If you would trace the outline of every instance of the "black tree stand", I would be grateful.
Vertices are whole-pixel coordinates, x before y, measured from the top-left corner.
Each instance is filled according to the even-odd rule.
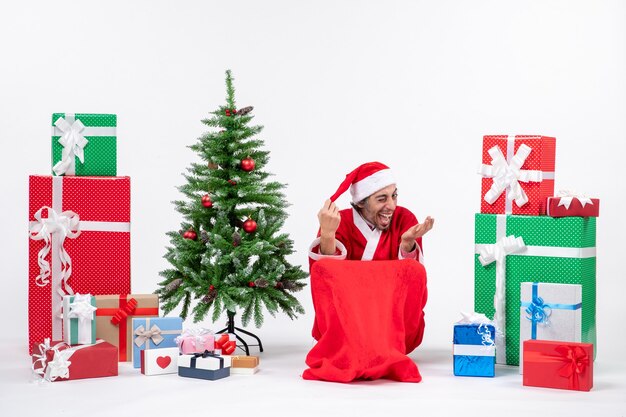
[[[254,334],[245,330],[235,326],[234,317],[235,313],[228,310],[227,313],[228,318],[227,327],[221,330],[216,332],[216,334],[226,333],[230,333],[235,334],[236,338],[243,346],[238,345],[237,347],[245,351],[246,355],[249,356],[249,346],[258,346],[260,352],[264,352],[260,338]],[[259,344],[248,344],[237,332],[247,335],[255,339]]]

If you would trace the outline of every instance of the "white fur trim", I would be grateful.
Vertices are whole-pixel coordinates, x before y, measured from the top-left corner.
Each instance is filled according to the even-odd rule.
[[[372,260],[379,242],[382,232],[375,228],[372,230],[358,212],[353,207],[353,217],[355,226],[357,227],[367,242],[361,260],[366,261]]]
[[[395,179],[390,169],[383,169],[367,177],[360,181],[355,183],[350,186],[350,192],[352,196],[352,201],[356,203],[378,191],[392,184],[396,183]]]
[[[318,237],[312,243],[309,248],[309,256],[312,260],[316,261],[322,259],[327,258],[339,260],[344,260],[347,256],[347,250],[345,246],[341,242],[336,239],[335,240],[336,247],[341,251],[341,255],[326,255],[318,253],[313,252],[314,248],[320,245],[322,239]]]

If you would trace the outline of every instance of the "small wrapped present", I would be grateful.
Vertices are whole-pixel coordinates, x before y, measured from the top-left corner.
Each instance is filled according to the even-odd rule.
[[[215,380],[224,378],[230,376],[230,358],[206,351],[202,354],[198,353],[191,355],[180,355],[178,361],[178,372],[179,376],[186,377],[210,380]]]
[[[239,374],[244,375],[251,375],[257,373],[259,368],[259,356],[254,356],[237,355],[233,356],[230,356],[231,364],[230,371],[231,375]]]
[[[29,349],[36,343],[40,343],[46,338],[53,340],[62,340],[62,310],[63,296],[77,293],[94,295],[130,293],[130,178],[124,177],[29,176],[29,288],[28,299],[29,321]]]
[[[177,373],[178,367],[178,361],[179,353],[178,348],[164,348],[160,349],[140,350],[140,363],[141,373],[147,376],[169,374]]]
[[[96,309],[95,298],[89,294],[82,295],[78,294],[64,296],[63,303],[63,326],[64,342],[69,345],[84,344],[94,344],[96,341],[96,317],[95,313]]]
[[[159,349],[173,347],[177,347],[175,338],[182,333],[182,326],[183,320],[179,317],[158,317],[156,318],[133,318],[132,322],[133,336],[133,364],[134,368],[140,368],[141,364],[140,350]]]
[[[453,341],[453,354],[454,364],[453,368],[455,376],[495,377],[495,341],[496,331],[494,326],[490,320],[482,314],[475,313],[470,315],[464,314],[464,319],[454,324]]]
[[[593,386],[593,345],[588,343],[578,343],[558,341],[532,340],[526,340],[523,344],[523,354],[524,366],[523,385],[540,387],[564,389],[582,391],[590,391]]]
[[[599,199],[593,198],[589,198],[571,191],[565,191],[561,190],[555,197],[548,197],[546,205],[547,209],[547,215],[553,217],[569,217],[573,216],[586,217],[599,217]]]
[[[159,313],[159,300],[157,295],[153,294],[122,294],[118,295],[100,295],[96,296],[96,305],[98,309],[96,312],[96,334],[98,338],[101,338],[119,347],[119,362],[131,361],[132,356],[132,348],[133,344],[132,331],[132,319],[146,317],[158,317]]]
[[[582,286],[578,284],[562,284],[521,282],[520,330],[520,351],[523,357],[522,343],[528,339],[553,340],[572,342],[580,342],[582,333]],[[523,358],[520,358],[520,373],[523,373]]]
[[[176,338],[176,342],[179,348],[181,354],[203,353],[205,351],[213,351],[215,348],[215,336],[212,331],[202,328],[192,328],[184,330],[182,334]]]
[[[33,355],[32,370],[47,382],[114,376],[118,376],[117,348],[104,340],[97,340],[95,344],[88,345],[70,346],[61,341],[51,342],[48,338],[41,344],[37,344],[32,347]]]
[[[116,176],[116,146],[117,142],[116,131],[117,117],[113,114],[56,113],[52,117],[52,160],[54,175],[100,176]]]
[[[221,354],[226,355],[230,355],[235,352],[236,348],[236,338],[235,334],[229,333],[225,333],[218,336],[216,334],[215,343],[215,352]]]
[[[479,173],[483,176],[481,198],[481,213],[500,214],[513,214],[537,216],[546,213],[545,201],[547,197],[552,196],[554,192],[555,149],[556,141],[554,137],[523,135],[512,136],[502,135],[488,135],[483,137],[483,163],[479,169]]]

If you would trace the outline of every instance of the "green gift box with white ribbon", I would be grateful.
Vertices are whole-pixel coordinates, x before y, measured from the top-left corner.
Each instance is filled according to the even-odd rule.
[[[582,285],[582,342],[594,344],[594,355],[596,350],[596,218],[531,216],[476,214],[475,221],[475,284],[474,295],[475,311],[482,313],[493,319],[496,325],[496,362],[518,366],[520,355],[520,283],[527,282],[578,284]]]
[[[115,114],[56,113],[55,113],[52,116],[52,158],[53,174],[58,175],[97,176],[117,176],[117,152],[116,148],[117,142],[116,132],[117,118]]]
[[[63,297],[63,338],[64,342],[70,345],[85,344],[94,344],[96,341],[96,316],[95,311],[97,310],[95,297],[90,294],[77,294],[73,295],[67,295]]]

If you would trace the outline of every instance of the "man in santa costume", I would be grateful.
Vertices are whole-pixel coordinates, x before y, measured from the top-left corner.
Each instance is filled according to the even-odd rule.
[[[421,225],[409,210],[397,205],[397,191],[396,182],[390,169],[380,162],[370,162],[361,165],[348,174],[333,196],[326,200],[318,215],[320,228],[318,238],[314,240],[309,249],[310,264],[322,258],[357,260],[377,260],[416,259],[423,264],[422,236],[433,227],[434,220],[429,215]],[[352,198],[352,209],[339,210],[334,201],[349,188]]]
[[[428,216],[421,225],[408,209],[398,206],[396,182],[389,168],[380,162],[368,162],[348,174],[333,196],[325,202],[318,214],[320,228],[318,236],[310,246],[311,286],[315,316],[312,333],[317,342],[304,360],[309,367],[303,374],[303,379],[349,382],[354,380],[384,378],[407,382],[420,382],[421,378],[417,366],[407,355],[421,343],[424,332],[424,307],[427,299],[426,274],[422,264],[422,236],[433,227],[434,220]],[[333,201],[350,188],[352,209],[339,210]],[[393,261],[371,263],[358,261]]]

